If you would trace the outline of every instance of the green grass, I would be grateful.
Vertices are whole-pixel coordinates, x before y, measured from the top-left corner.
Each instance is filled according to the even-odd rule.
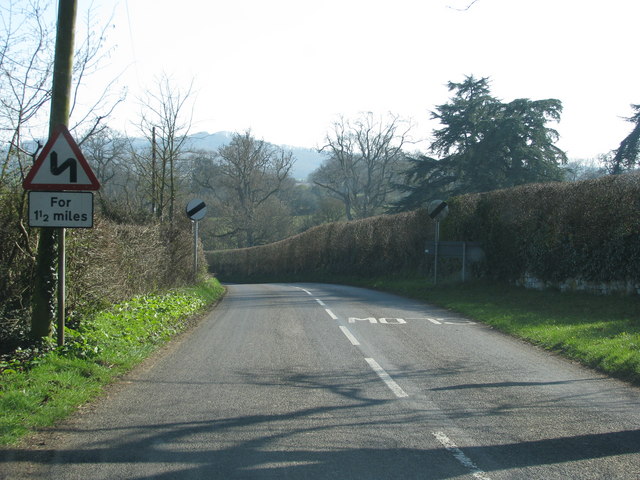
[[[640,296],[601,296],[579,293],[561,293],[557,291],[535,291],[508,285],[489,285],[481,283],[452,284],[439,286],[430,285],[427,281],[414,279],[374,279],[349,282],[399,294],[433,303],[463,314],[505,332],[555,352],[611,375],[640,384]]]
[[[0,375],[0,444],[13,444],[30,431],[52,425],[101,392],[104,385],[126,372],[175,335],[187,328],[191,319],[219,299],[225,290],[216,279],[212,279],[195,287],[173,291],[165,294],[141,296],[96,313],[91,317],[82,320],[78,330],[66,329],[67,345],[36,358],[30,365],[0,365],[4,371]]]

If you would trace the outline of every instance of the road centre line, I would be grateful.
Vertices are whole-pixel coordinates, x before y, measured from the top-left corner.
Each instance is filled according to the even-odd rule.
[[[373,358],[364,358],[370,366],[379,377],[398,398],[408,397],[408,395],[389,375]]]
[[[443,432],[432,432],[433,436],[442,444],[447,451],[451,453],[458,462],[471,471],[473,477],[479,480],[491,480],[488,476],[474,464],[472,460],[464,454],[460,448]]]
[[[312,295],[313,294],[309,291],[301,287],[294,287],[296,288],[308,294],[308,295]]]
[[[325,310],[330,317],[334,320],[338,320],[338,318],[330,309],[326,308],[325,309]]]
[[[469,470],[473,478],[480,480],[492,480],[485,473],[476,466],[470,458],[465,455],[459,447],[443,432],[432,432],[434,436],[455,459],[463,466]],[[364,358],[372,369],[394,394],[397,398],[405,398],[409,396],[373,358]],[[358,340],[346,326],[338,326],[353,346],[359,346],[360,342]],[[416,320],[425,319],[436,325],[441,325],[444,323],[429,317],[424,317]],[[338,320],[338,317],[328,308],[324,308],[328,315],[334,320]],[[326,307],[326,304],[321,300],[316,298],[315,301],[321,306]],[[312,293],[305,289],[300,287],[295,287],[297,288],[312,296]],[[449,324],[455,324],[452,322],[443,322]],[[406,323],[403,319],[401,323]],[[472,324],[476,322],[467,322]],[[386,321],[381,323],[387,323]]]
[[[339,328],[354,346],[359,346],[360,344],[359,342],[347,327],[341,326]]]

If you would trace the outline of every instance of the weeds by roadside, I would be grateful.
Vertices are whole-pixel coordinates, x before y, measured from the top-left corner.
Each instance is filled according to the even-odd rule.
[[[0,360],[0,444],[12,444],[30,430],[51,425],[99,393],[105,384],[133,367],[159,346],[187,327],[191,318],[213,303],[223,295],[224,289],[217,280],[211,279],[195,287],[184,288],[160,295],[144,295],[116,305],[109,309],[96,312],[89,318],[82,319],[77,330],[66,329],[67,343],[62,347],[55,347],[52,342],[43,341],[41,345]]]

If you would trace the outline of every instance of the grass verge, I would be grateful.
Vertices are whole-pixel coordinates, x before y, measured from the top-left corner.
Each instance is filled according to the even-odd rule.
[[[27,433],[35,429],[52,425],[101,392],[103,386],[132,368],[173,336],[187,328],[189,320],[215,302],[223,295],[224,289],[216,279],[211,279],[195,287],[186,288],[159,295],[140,296],[97,313],[81,321],[78,330],[66,329],[67,344],[35,358],[27,365],[16,364],[0,365],[3,371],[0,375],[0,445],[14,444]]]
[[[640,296],[601,296],[582,293],[563,293],[556,291],[537,291],[501,284],[470,283],[433,286],[424,280],[410,279],[350,279],[348,283],[374,288],[429,302],[455,311],[498,329],[610,375],[640,384]]]

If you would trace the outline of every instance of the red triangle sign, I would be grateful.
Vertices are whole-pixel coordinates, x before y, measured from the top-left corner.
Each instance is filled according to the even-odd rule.
[[[28,190],[54,191],[71,190],[96,190],[100,189],[100,184],[69,131],[64,125],[60,125],[49,139],[23,182],[23,189]]]

